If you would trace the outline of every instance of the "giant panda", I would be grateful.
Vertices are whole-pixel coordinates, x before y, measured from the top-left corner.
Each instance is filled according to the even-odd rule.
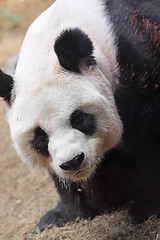
[[[134,224],[141,223],[153,214],[160,215],[160,64],[160,0],[86,0],[57,0],[53,5],[39,16],[29,28],[21,48],[13,78],[0,70],[0,96],[6,101],[7,109],[7,119],[10,127],[11,137],[18,154],[23,161],[28,163],[32,166],[42,166],[47,169],[54,182],[60,196],[60,200],[55,208],[47,212],[38,222],[37,227],[40,231],[52,226],[62,226],[68,222],[75,222],[77,218],[92,218],[105,211],[129,203],[128,216],[128,221]]]

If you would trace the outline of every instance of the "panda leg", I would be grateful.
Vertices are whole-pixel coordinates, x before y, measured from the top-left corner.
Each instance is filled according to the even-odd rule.
[[[74,222],[78,219],[86,219],[90,218],[91,219],[97,215],[98,213],[91,205],[85,196],[81,188],[80,189],[80,184],[73,182],[71,182],[67,183],[67,187],[64,186],[60,181],[54,174],[50,174],[54,182],[60,196],[60,200],[55,208],[50,210],[43,216],[42,217],[38,223],[36,228],[36,232],[39,233],[45,229],[48,228],[52,228],[54,225],[60,227],[64,226],[66,223],[70,222]]]
[[[128,222],[132,223],[133,224],[140,224],[147,220],[150,216],[154,215],[159,218],[160,216],[160,193],[159,188],[157,192],[155,189],[153,194],[153,192],[143,196],[144,197],[138,198],[132,203],[132,204],[129,210]]]

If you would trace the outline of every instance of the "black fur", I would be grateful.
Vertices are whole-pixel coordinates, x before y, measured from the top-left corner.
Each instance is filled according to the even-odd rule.
[[[78,110],[76,110],[76,111],[72,113],[70,121],[71,121],[71,126],[76,129],[90,136],[93,135],[96,130],[96,119],[94,115],[89,113],[86,113],[82,111]]]
[[[56,53],[59,60],[61,66],[67,70],[72,71],[78,73],[80,73],[80,64],[81,64],[83,60],[84,62],[87,66],[96,64],[95,63],[95,61],[92,55],[93,51],[93,46],[91,41],[87,35],[79,29],[75,28],[76,29],[70,29],[63,31],[59,37],[57,39],[54,46],[54,49]]]
[[[35,139],[31,140],[31,148],[32,148],[38,152],[39,153],[45,156],[49,156],[48,147],[49,137],[46,132],[39,127],[38,127],[35,129],[34,138]]]
[[[117,147],[106,153],[94,176],[88,181],[76,185],[73,181],[69,183],[69,189],[62,188],[61,183],[53,176],[56,185],[61,198],[58,208],[58,213],[60,218],[55,215],[57,208],[42,218],[38,225],[41,231],[49,224],[61,226],[69,221],[75,221],[76,217],[91,218],[103,211],[132,201],[129,211],[128,221],[132,223],[141,223],[153,214],[160,216],[160,13],[160,4],[159,0],[149,1],[151,0],[103,0],[104,3],[114,25],[118,48],[118,60],[120,68],[119,85],[115,93],[115,99],[124,127],[124,133],[121,141]],[[75,119],[71,125],[79,126]],[[60,43],[65,44],[65,40]]]
[[[117,34],[118,46],[118,59],[121,71],[120,80],[120,85],[115,94],[116,101],[123,124],[125,130],[123,136],[123,140],[120,146],[121,151],[125,152],[134,158],[134,160],[137,165],[137,169],[135,177],[135,187],[140,190],[135,196],[135,200],[129,212],[129,221],[135,223],[140,223],[147,219],[151,215],[156,213],[159,214],[160,208],[160,123],[160,27],[160,16],[157,14],[160,9],[160,1],[151,2],[146,0],[141,2],[135,1],[110,1],[109,7],[112,19],[115,23],[115,30]],[[115,20],[120,17],[122,18],[120,23]],[[119,4],[119,9],[117,8]]]
[[[13,86],[13,81],[12,77],[6,74],[0,70],[0,97],[2,97],[9,105],[11,101],[11,93]]]
[[[90,200],[86,198],[85,194],[80,184],[71,182],[70,181],[66,182],[66,186],[61,182],[59,178],[57,178],[54,174],[50,173],[52,178],[54,181],[58,192],[61,197],[61,198],[56,207],[53,209],[47,212],[41,219],[37,226],[40,231],[44,230],[46,228],[51,227],[54,225],[61,227],[66,223],[69,222],[74,222],[78,219],[82,219],[82,218],[86,219],[95,217],[98,213],[98,211],[93,208],[90,203]]]

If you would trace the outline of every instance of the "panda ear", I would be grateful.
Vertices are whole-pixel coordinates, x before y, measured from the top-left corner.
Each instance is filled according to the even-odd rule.
[[[11,93],[13,85],[13,78],[9,75],[6,74],[0,70],[0,97],[2,97],[9,105],[10,103],[11,97]]]
[[[80,67],[82,63],[86,65],[87,66],[91,65],[95,65],[96,63],[93,56],[92,57],[93,51],[93,45],[91,40],[90,39],[84,32],[77,28],[73,29],[68,29],[62,32],[58,38],[57,39],[54,46],[55,53],[56,53],[59,60],[60,65],[67,70],[72,71],[78,73],[80,73]]]

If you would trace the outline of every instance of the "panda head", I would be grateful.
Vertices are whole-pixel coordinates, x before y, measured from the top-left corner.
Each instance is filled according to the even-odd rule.
[[[57,174],[61,178],[76,180],[87,179],[94,173],[96,168],[103,157],[104,153],[116,145],[121,138],[122,130],[121,122],[116,107],[114,100],[114,93],[110,81],[103,75],[98,66],[93,55],[94,48],[91,39],[81,30],[76,28],[63,30],[53,42],[46,41],[42,38],[28,36],[24,42],[19,58],[15,74],[13,78],[0,71],[0,94],[8,104],[8,120],[13,141],[16,149],[21,159],[35,166],[38,165],[43,166]],[[37,40],[39,43],[37,47]]]

